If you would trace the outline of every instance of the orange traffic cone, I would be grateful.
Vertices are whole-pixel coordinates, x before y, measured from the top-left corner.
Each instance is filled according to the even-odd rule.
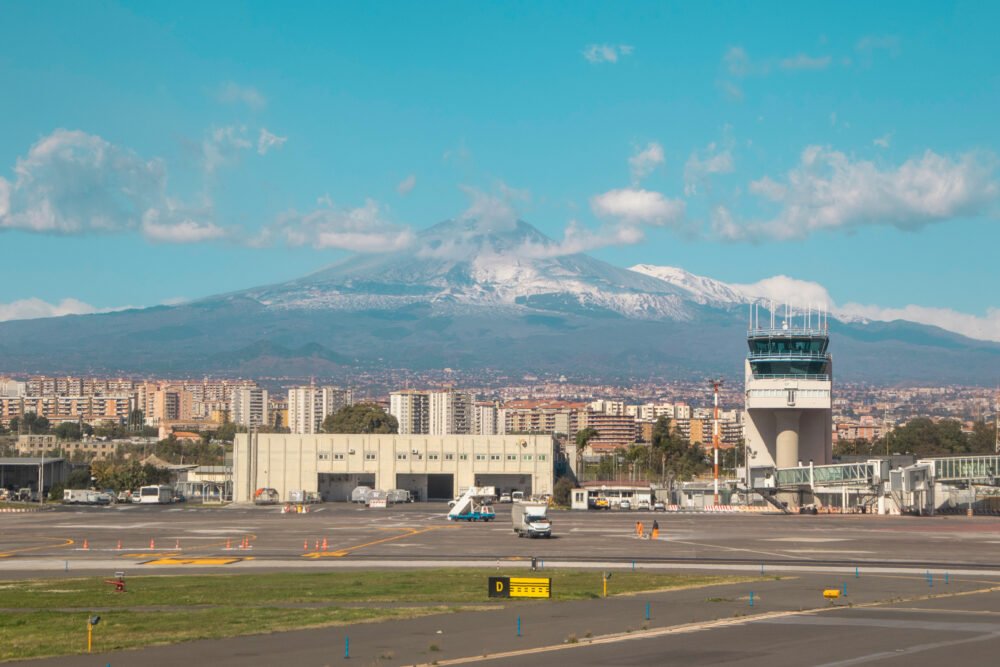
[[[89,550],[88,540],[84,538],[82,550]]]
[[[303,545],[303,551],[308,551],[308,540],[304,540]]]
[[[116,549],[120,551],[122,548],[122,544],[121,540],[118,540]]]
[[[319,542],[318,538],[315,543],[315,550],[318,551],[319,551],[320,542]]]
[[[180,550],[179,542],[179,538],[175,543],[175,550]]]
[[[150,540],[149,549],[151,550],[155,549],[155,542],[154,538],[151,538]]]
[[[322,551],[326,552],[328,547],[328,545],[327,538],[324,538],[322,544]]]
[[[231,539],[227,538],[226,546],[225,549],[227,550],[231,550]]]

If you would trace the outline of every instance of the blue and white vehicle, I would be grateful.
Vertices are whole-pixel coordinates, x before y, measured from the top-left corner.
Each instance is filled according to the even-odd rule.
[[[495,519],[495,513],[492,507],[493,500],[496,496],[495,487],[470,487],[460,497],[451,508],[448,514],[448,519],[452,521],[491,521]]]

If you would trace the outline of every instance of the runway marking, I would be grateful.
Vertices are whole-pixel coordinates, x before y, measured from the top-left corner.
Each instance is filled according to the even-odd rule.
[[[847,541],[852,538],[821,538],[817,537],[813,538],[807,537],[783,537],[779,538],[769,538],[762,541],[775,542],[811,543],[823,543]]]
[[[665,537],[660,537],[661,540],[674,544],[684,544],[694,546],[698,546],[713,549],[719,549],[729,551],[745,552],[784,558],[808,561],[813,560],[805,557],[791,555],[787,552],[773,552],[743,548],[701,543],[672,539],[668,535]]]
[[[988,633],[969,638],[957,639],[917,645],[893,651],[884,651],[865,655],[854,658],[825,663],[816,667],[844,667],[877,661],[885,658],[903,656],[944,647],[996,639],[1000,637],[997,633]]]
[[[74,540],[66,538],[43,538],[41,539],[61,540],[61,543],[11,549],[0,552],[0,558],[7,558],[16,554],[52,548],[68,547],[75,543]]]
[[[719,628],[731,627],[760,622],[778,622],[782,619],[806,614],[810,615],[845,609],[840,606],[828,606],[805,610],[769,612],[751,616],[692,623],[649,630],[629,632],[600,636],[573,644],[559,644],[526,649],[520,649],[499,653],[439,660],[434,663],[424,663],[418,667],[427,667],[431,664],[440,665],[455,665],[504,659],[598,645],[611,644],[625,641],[647,639],[678,634],[684,634]],[[979,594],[999,591],[1000,587],[993,587],[965,592],[909,597],[904,601],[911,601]],[[825,664],[817,667],[842,667],[902,653],[892,652]],[[943,646],[1000,637],[992,633],[975,637],[939,643]],[[892,601],[880,601],[869,603],[855,604],[854,608],[893,608],[887,606]],[[939,645],[922,645],[911,649],[928,650]]]
[[[307,558],[344,557],[357,550],[382,543],[390,542],[414,536],[419,534],[441,529],[445,527],[429,527],[419,529],[413,528],[405,529],[407,532],[376,540],[332,551],[322,552],[315,551],[303,554],[302,556]]]
[[[217,566],[228,565],[248,560],[252,560],[252,557],[204,557],[188,558],[166,557],[142,563],[140,565],[165,566],[187,565],[202,566]]]

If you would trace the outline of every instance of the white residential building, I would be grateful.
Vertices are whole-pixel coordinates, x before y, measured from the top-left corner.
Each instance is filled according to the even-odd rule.
[[[290,389],[288,396],[288,425],[292,433],[299,434],[312,434],[320,432],[323,420],[329,415],[334,414],[343,408],[354,404],[353,392],[349,389],[345,389],[329,386],[318,387],[309,385]]]
[[[268,391],[258,387],[252,388],[244,387],[234,389],[231,398],[231,420],[236,424],[248,427],[259,426],[269,423],[268,402]]]
[[[412,390],[403,390],[390,393],[390,414],[397,419],[399,434],[429,434],[430,422],[430,399],[427,392]]]

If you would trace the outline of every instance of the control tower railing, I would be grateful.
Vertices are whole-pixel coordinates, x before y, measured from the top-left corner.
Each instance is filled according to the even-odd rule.
[[[747,331],[747,338],[765,338],[770,337],[774,338],[785,337],[801,338],[802,337],[827,337],[830,333],[825,329],[812,327],[808,328],[801,327],[779,328],[754,328]]]

